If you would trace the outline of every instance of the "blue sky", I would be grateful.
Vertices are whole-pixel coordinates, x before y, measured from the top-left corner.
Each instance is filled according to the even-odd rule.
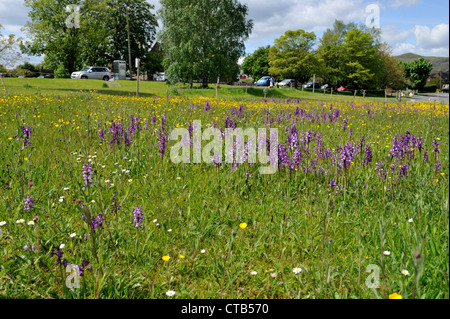
[[[449,2],[445,0],[404,0],[382,1],[347,0],[242,0],[240,2],[247,4],[249,9],[249,18],[253,20],[254,24],[253,32],[246,42],[246,54],[251,53],[260,46],[270,45],[287,30],[303,29],[309,32],[313,31],[319,39],[326,29],[332,27],[334,20],[338,19],[347,23],[351,21],[364,24],[368,15],[366,9],[368,5],[376,5],[379,11],[379,19],[382,32],[382,39],[392,47],[394,56],[409,52],[429,56],[449,56]],[[0,23],[6,28],[0,32],[4,35],[13,34],[27,38],[21,30],[28,19],[25,5],[23,0],[0,0]],[[28,62],[37,63],[41,61],[43,57],[27,57]],[[155,5],[155,9],[159,9],[159,0],[147,0]]]

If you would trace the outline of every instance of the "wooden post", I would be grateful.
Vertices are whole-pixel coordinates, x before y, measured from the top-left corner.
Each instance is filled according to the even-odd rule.
[[[330,93],[331,91],[330,96],[331,98],[332,96],[333,88],[332,87]]]
[[[354,93],[354,99],[356,96],[357,90],[355,90]]]
[[[365,90],[363,90],[363,99],[365,99]]]
[[[3,76],[0,72],[0,78],[2,82],[5,92],[6,96],[8,95],[8,91],[7,91],[3,78]]]
[[[248,85],[246,83],[245,97],[247,95],[247,91]]]
[[[387,91],[385,88],[384,92],[385,90],[385,102],[387,102]]]
[[[218,89],[219,81],[219,77],[217,78],[216,89],[216,100],[218,96]]]

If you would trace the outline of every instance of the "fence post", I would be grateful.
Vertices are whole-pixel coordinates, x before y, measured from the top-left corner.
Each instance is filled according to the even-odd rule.
[[[5,85],[3,78],[3,76],[0,72],[0,78],[2,82],[5,92],[6,96],[8,96],[8,92]]]

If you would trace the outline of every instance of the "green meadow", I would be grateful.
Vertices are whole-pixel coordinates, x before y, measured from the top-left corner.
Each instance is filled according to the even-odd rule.
[[[183,299],[381,299],[398,298],[449,299],[449,187],[449,104],[398,102],[393,96],[388,99],[329,93],[281,89],[265,90],[222,86],[217,90],[181,87],[154,82],[140,82],[140,97],[134,97],[136,81],[105,82],[92,80],[5,79],[9,95],[0,94],[0,146],[2,150],[0,167],[0,298]],[[190,162],[174,163],[171,159],[172,146],[179,141],[168,138],[174,128],[190,128],[195,120],[202,122],[202,128],[253,128],[278,129],[277,161],[275,174],[260,174],[261,163],[252,163],[244,153],[242,162],[226,163],[224,153],[212,163],[192,163],[194,147],[189,149]],[[253,141],[246,138],[246,150]],[[209,143],[204,136],[202,149]]]

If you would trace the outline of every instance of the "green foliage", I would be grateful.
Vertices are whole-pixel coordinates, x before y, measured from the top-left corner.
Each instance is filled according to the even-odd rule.
[[[427,62],[424,58],[420,58],[410,62],[401,62],[405,69],[405,75],[408,79],[412,89],[419,90],[423,89],[426,84],[426,81],[429,76],[432,69],[432,63],[428,61]]]
[[[57,78],[70,78],[70,74],[71,74],[66,67],[62,64],[60,64],[56,69],[54,72],[54,77]]]
[[[391,88],[397,90],[403,88],[406,80],[404,76],[404,69],[400,61],[391,55],[392,51],[389,46],[384,42],[378,49],[378,54],[380,61],[380,65],[377,82],[381,88]]]
[[[25,28],[31,40],[23,45],[23,52],[32,55],[45,55],[44,66],[54,70],[58,68],[66,70],[57,74],[70,73],[79,69],[85,65],[105,65],[112,63],[114,59],[128,60],[127,27],[126,16],[128,7],[128,13],[130,25],[130,42],[132,58],[139,57],[144,57],[154,38],[157,23],[155,16],[150,12],[154,7],[144,0],[130,0],[122,1],[108,0],[104,1],[86,0],[81,3],[79,25],[71,26],[65,22],[76,22],[65,9],[67,5],[74,4],[71,0],[52,1],[48,0],[26,0],[24,4],[31,9],[28,14],[31,20],[26,24]]]
[[[269,46],[261,47],[254,51],[251,55],[247,56],[241,66],[243,73],[248,75],[252,77],[252,78],[256,80],[260,78],[269,74],[269,59],[268,61],[270,46]]]
[[[449,70],[449,57],[441,57],[425,56],[421,56],[416,54],[410,53],[406,53],[395,57],[398,59],[404,62],[411,62],[416,59],[421,58],[421,57],[428,61],[432,63],[433,67],[430,73],[432,74],[437,73],[441,72],[440,71],[444,72]]]
[[[228,82],[236,79],[239,73],[238,59],[244,55],[244,42],[250,34],[253,24],[252,20],[247,20],[248,7],[235,0],[226,0],[218,2],[211,0],[201,0],[194,2],[187,0],[161,0],[160,14],[162,21],[162,29],[159,36],[165,56],[163,63],[168,78],[173,82],[180,78],[185,82],[201,81],[205,88],[209,82],[215,82],[218,77]]]
[[[348,31],[345,38],[345,42],[343,46],[344,58],[344,75],[348,86],[352,88],[375,88],[374,82],[372,82],[379,67],[379,59],[377,55],[377,49],[374,43],[373,37],[367,32],[362,31],[358,29],[353,29]]]
[[[284,35],[279,38],[275,39],[275,44],[270,48],[269,55],[269,73],[278,78],[290,78],[295,79],[301,83],[305,82],[312,76],[317,60],[313,51],[313,47],[315,43],[316,37],[313,32],[306,32],[303,30],[297,30],[295,31],[286,31]]]

